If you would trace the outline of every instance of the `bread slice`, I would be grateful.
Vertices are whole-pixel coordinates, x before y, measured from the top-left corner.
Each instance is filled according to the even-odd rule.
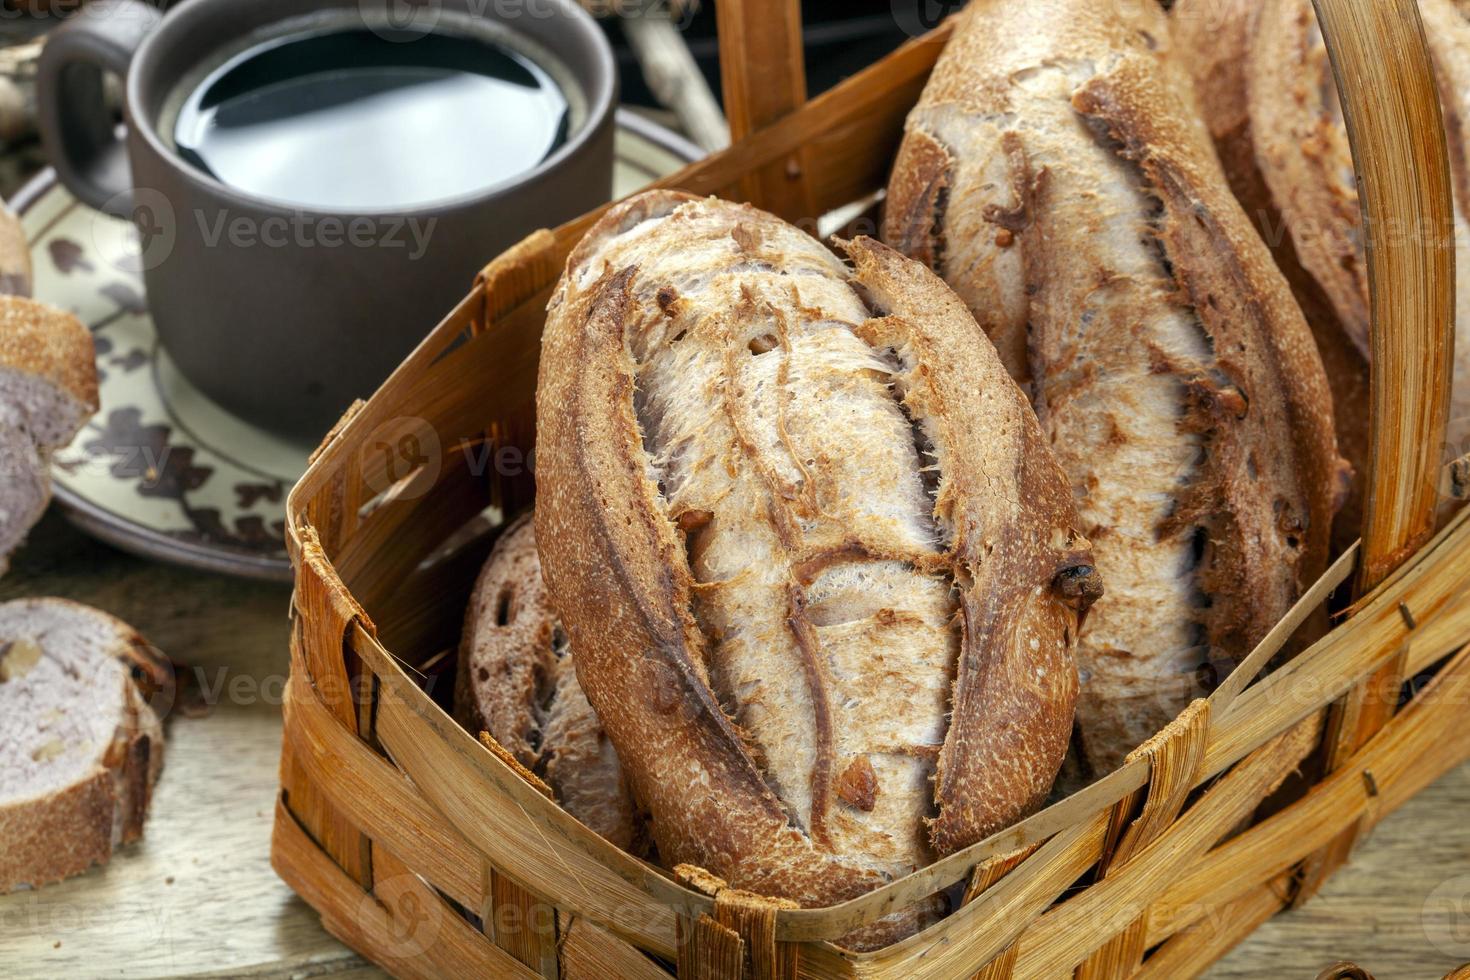
[[[512,523],[501,536],[478,578],[467,612],[457,671],[455,698],[456,719],[471,733],[487,732],[529,770],[545,780],[561,805],[582,823],[618,847],[636,852],[643,846],[638,816],[617,756],[576,677],[571,649],[543,582],[532,517],[528,514]]]
[[[1101,590],[1066,484],[1026,402],[963,304],[930,271],[866,237],[843,245],[852,267],[800,230],[756,208],[669,192],[648,192],[610,209],[575,249],[549,304],[538,390],[537,534],[547,582],[567,627],[584,690],[615,743],[637,799],[648,808],[661,861],[701,866],[737,887],[815,907],[847,900],[1005,827],[1043,800],[1066,751],[1077,684],[1072,651],[1082,613]],[[847,943],[880,947],[921,920],[900,912],[892,921]]]
[[[51,492],[48,461],[38,452],[35,444],[25,431],[17,427],[0,424],[0,574],[6,570],[9,556],[23,541],[29,530],[40,520],[50,500]]]
[[[98,408],[97,379],[91,334],[74,316],[36,301],[16,296],[0,296],[0,573],[4,572],[11,554],[45,510],[51,494],[49,472],[51,453],[66,446]]]
[[[17,296],[0,296],[0,418],[26,432],[43,454],[65,446],[98,409],[98,387],[93,340],[89,331],[75,316],[37,301]]]
[[[1323,571],[1341,471],[1324,368],[1301,313],[1265,247],[1231,193],[1191,97],[1191,80],[1170,48],[1170,27],[1157,0],[975,0],[967,8],[912,113],[890,182],[884,219],[884,239],[939,270],[986,329],[1015,378],[1026,386],[1046,436],[1068,476],[1109,593],[1090,616],[1079,647],[1081,744],[1095,773],[1110,771],[1248,653]]]
[[[0,893],[47,884],[107,861],[115,847],[140,838],[151,792],[163,763],[164,743],[160,719],[151,705],[173,686],[170,666],[127,625],[100,611],[62,599],[20,599],[0,605],[0,843]]]

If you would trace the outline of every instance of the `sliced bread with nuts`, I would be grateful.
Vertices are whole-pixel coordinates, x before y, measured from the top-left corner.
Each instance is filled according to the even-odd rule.
[[[549,784],[558,802],[582,823],[618,847],[638,853],[644,849],[640,821],[615,751],[577,680],[571,650],[543,582],[533,520],[529,513],[506,528],[483,568],[468,607],[458,663],[455,696],[456,719],[471,733],[487,732],[523,766]]]
[[[26,432],[13,425],[0,424],[0,574],[8,568],[8,556],[18,548],[30,530],[43,516],[51,497],[49,463]]]
[[[167,703],[174,679],[169,664],[127,625],[100,611],[64,599],[22,599],[0,604],[0,842],[0,893],[47,884],[107,861],[116,847],[139,839],[164,752],[163,730],[155,705]]]
[[[65,446],[98,408],[98,395],[95,352],[91,334],[75,316],[35,300],[17,296],[0,296],[0,418],[28,433],[41,451],[46,452]]]

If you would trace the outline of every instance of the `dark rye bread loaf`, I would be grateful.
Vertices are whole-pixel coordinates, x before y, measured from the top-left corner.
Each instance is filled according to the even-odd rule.
[[[1200,103],[1235,193],[1272,247],[1311,324],[1333,385],[1340,445],[1360,478],[1339,520],[1338,543],[1348,544],[1362,532],[1362,480],[1367,471],[1370,303],[1361,214],[1350,147],[1327,52],[1310,0],[1180,0],[1171,17],[1181,62],[1192,70]],[[1470,226],[1465,211],[1470,195],[1470,8],[1468,0],[1420,0],[1419,6],[1436,72],[1451,164],[1456,250],[1456,336],[1454,378],[1444,461],[1470,453]]]
[[[800,230],[750,206],[653,191],[612,208],[575,249],[549,305],[538,392],[537,529],[545,576],[568,629],[581,683],[618,749],[664,862],[699,865],[737,887],[818,907],[853,897],[1005,827],[1043,800],[1067,749],[1077,682],[1071,652],[1083,612],[1101,589],[1065,483],[1022,396],[959,300],[933,274],[869,238],[844,245],[853,269]],[[848,943],[879,946],[917,923],[904,914]]]
[[[543,583],[533,521],[529,514],[512,523],[502,534],[479,576],[467,611],[456,680],[455,717],[469,732],[488,732],[526,768],[548,783],[560,805],[585,825],[621,849],[640,851],[639,821],[615,751],[577,681],[569,645]]]
[[[1083,683],[1078,712],[1082,749],[1094,773],[1112,769],[1256,644],[1323,569],[1340,472],[1324,370],[1298,307],[1265,247],[1233,198],[1194,108],[1189,77],[1169,49],[1169,25],[1156,0],[974,1],[967,9],[910,118],[888,187],[884,239],[939,271],[968,305],[1032,400],[1045,436],[1067,473],[1109,594],[1089,618],[1078,652]]]

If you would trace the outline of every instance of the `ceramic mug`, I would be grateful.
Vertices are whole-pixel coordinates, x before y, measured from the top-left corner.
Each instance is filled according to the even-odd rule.
[[[286,434],[320,436],[358,396],[366,398],[467,291],[476,272],[491,258],[536,228],[553,226],[607,201],[611,192],[616,74],[612,50],[591,17],[571,0],[252,0],[186,0],[164,13],[138,0],[96,0],[51,35],[38,68],[38,111],[45,147],[62,182],[85,204],[134,221],[139,236],[130,259],[143,274],[150,310],[165,349],[187,379],[222,406],[245,419]],[[531,170],[470,194],[401,209],[321,209],[268,199],[223,182],[182,158],[163,119],[191,78],[245,39],[307,29],[322,19],[354,18],[399,40],[432,31],[526,40],[559,62],[580,107],[562,144]],[[124,77],[125,134],[118,131],[104,103],[103,72]]]

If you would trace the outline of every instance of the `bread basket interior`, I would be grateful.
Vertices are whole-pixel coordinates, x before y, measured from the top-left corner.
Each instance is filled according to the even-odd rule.
[[[733,914],[729,901],[614,849],[543,797],[506,756],[480,744],[445,714],[466,601],[498,523],[534,503],[534,397],[544,305],[570,251],[597,213],[526,239],[487,265],[466,297],[368,402],[355,405],[327,438],[289,500],[288,539],[297,571],[290,692],[274,865],[337,933],[400,973],[526,969],[552,976],[576,921],[678,967],[681,975],[729,975],[691,965],[707,922],[736,931],[752,960],[786,964],[799,946],[802,975],[954,976],[1006,959],[1024,975],[1050,975],[1125,944],[1138,955],[1197,923],[1188,904],[1212,893],[1252,924],[1279,907],[1256,892],[1379,810],[1390,809],[1470,751],[1450,712],[1417,700],[1392,720],[1355,713],[1350,745],[1328,708],[1384,674],[1397,681],[1437,667],[1470,635],[1470,532],[1464,512],[1431,539],[1438,468],[1422,451],[1445,426],[1448,251],[1404,238],[1370,246],[1375,315],[1374,471],[1364,541],[1337,561],[1238,670],[1120,770],[1002,833],[839,907]],[[747,100],[749,132],[729,149],[659,182],[659,186],[753,202],[811,230],[872,230],[873,205],[912,107],[952,28],[946,23],[793,112]],[[1407,34],[1413,0],[1370,5],[1324,0],[1319,4],[1343,86],[1368,216],[1412,214],[1436,228],[1449,210],[1443,144],[1411,120],[1435,99],[1424,53]],[[924,932],[875,953],[850,953],[829,943],[858,925],[955,884],[967,887],[968,903]],[[1266,796],[1320,747],[1325,724],[1344,747],[1332,771],[1295,804],[1232,838]],[[1355,577],[1361,596],[1350,618],[1283,666],[1267,669],[1298,628]],[[407,890],[432,903],[443,942],[410,953],[390,941],[395,896]],[[496,937],[487,920],[509,901],[554,906],[551,936]],[[721,4],[721,29],[742,24],[747,52],[781,30],[744,3]],[[1396,116],[1373,99],[1385,72],[1408,74]],[[1470,666],[1462,655],[1438,670],[1442,692],[1470,685]],[[355,896],[372,893],[388,905],[382,915],[349,911]],[[1195,957],[1227,948],[1235,933],[1200,939]],[[1376,778],[1370,795],[1360,773],[1371,765]]]

